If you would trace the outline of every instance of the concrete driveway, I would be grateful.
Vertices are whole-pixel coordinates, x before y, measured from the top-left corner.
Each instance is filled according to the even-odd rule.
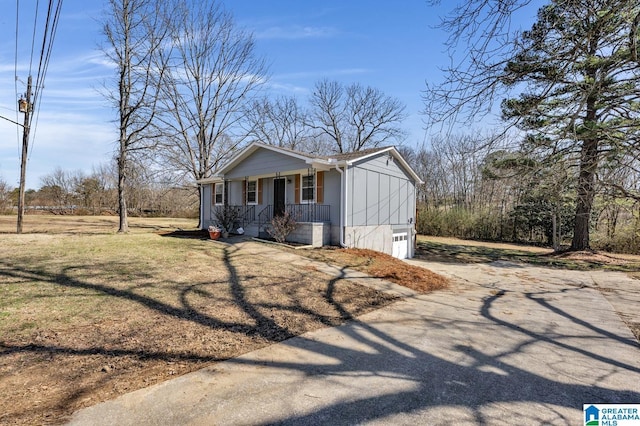
[[[363,316],[343,326],[311,332],[164,383],[76,412],[70,424],[173,425],[282,424],[418,424],[441,425],[582,424],[582,403],[640,403],[640,346],[628,327],[621,321],[620,312],[628,322],[640,322],[640,283],[620,273],[562,271],[507,263],[480,265],[418,263],[455,279],[451,289],[426,295],[409,295],[388,307]],[[394,285],[360,277],[361,282],[371,281],[394,290]],[[288,261],[308,262],[288,253]]]

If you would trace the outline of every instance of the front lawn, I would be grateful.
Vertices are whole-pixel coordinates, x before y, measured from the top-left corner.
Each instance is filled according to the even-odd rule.
[[[160,231],[196,225],[191,221],[133,219],[132,233],[123,236],[115,233],[116,218],[26,217],[25,226],[26,234],[13,235],[15,216],[0,217],[0,392],[0,424],[30,424],[59,423],[73,411],[255,349],[313,329],[340,324],[351,318],[390,303],[394,297],[345,281],[334,283],[328,296],[330,277],[314,270],[298,270],[295,266],[278,264],[262,256],[246,257],[233,246],[227,247],[205,239],[162,236]]]

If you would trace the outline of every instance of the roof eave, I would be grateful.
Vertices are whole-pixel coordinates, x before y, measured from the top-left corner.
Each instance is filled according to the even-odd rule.
[[[411,167],[406,161],[395,147],[391,146],[384,149],[355,158],[348,160],[343,160],[343,163],[347,165],[352,165],[356,162],[364,160],[373,156],[380,155],[381,153],[390,152],[396,160],[400,161],[402,166],[411,176],[417,184],[423,184],[424,182]]]
[[[214,176],[197,180],[196,181],[197,184],[207,184],[211,183],[222,182],[223,180],[224,179],[220,176],[216,175],[217,176]]]

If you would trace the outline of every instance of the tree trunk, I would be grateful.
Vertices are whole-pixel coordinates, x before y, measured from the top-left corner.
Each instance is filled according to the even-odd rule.
[[[571,250],[577,251],[590,249],[590,219],[595,192],[595,172],[598,164],[598,141],[595,139],[584,140],[582,148],[580,167],[580,172],[578,182],[574,231],[571,247]]]
[[[556,211],[552,212],[552,246],[554,251],[558,251],[559,247],[557,229],[557,216]]]
[[[119,226],[118,233],[124,233],[128,232],[127,207],[125,195],[126,176],[126,172],[125,170],[126,166],[125,153],[121,152],[120,156],[118,159],[118,197],[119,219]]]

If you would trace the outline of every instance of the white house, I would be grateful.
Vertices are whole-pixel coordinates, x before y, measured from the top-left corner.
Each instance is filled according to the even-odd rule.
[[[287,239],[316,246],[333,245],[373,249],[401,258],[412,257],[414,252],[416,206],[416,184],[423,183],[394,147],[374,148],[352,153],[318,156],[256,142],[249,145],[214,173],[213,177],[198,181],[202,191],[201,222],[203,229],[215,223],[215,209],[226,205],[238,209],[238,227],[242,226],[248,235],[259,236],[264,233],[274,215],[287,211],[297,220],[299,226]]]

